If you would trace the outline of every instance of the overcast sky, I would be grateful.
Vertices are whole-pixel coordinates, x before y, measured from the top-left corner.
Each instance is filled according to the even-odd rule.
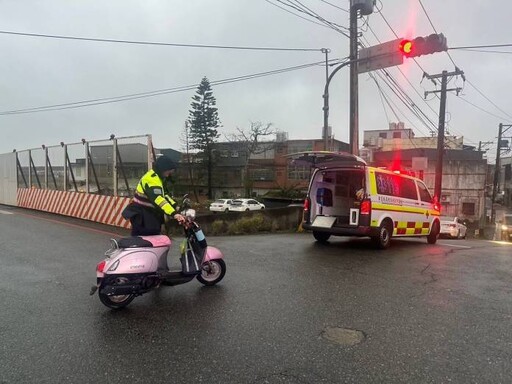
[[[119,96],[198,84],[203,76],[214,81],[324,61],[322,52],[234,50],[122,44],[29,37],[0,34],[0,112]],[[298,13],[275,0],[106,0],[70,1],[58,0],[30,1],[0,0],[0,31],[111,39],[228,46],[331,49],[330,58],[345,58],[349,51],[349,40],[337,31],[303,19],[282,9]],[[39,113],[0,115],[0,153],[66,142],[108,138],[111,132],[118,136],[152,133],[156,147],[182,148],[179,140],[195,89],[186,91],[116,103]],[[322,130],[322,95],[325,82],[325,66],[319,66],[228,84],[212,86],[222,124],[221,134],[229,134],[254,122],[273,123],[277,129],[288,132],[290,139],[320,138]],[[453,93],[448,96],[448,130],[451,135],[464,136],[466,144],[478,146],[479,141],[496,141],[499,122],[512,123],[510,104],[512,55],[452,50],[451,56],[470,82],[499,107],[500,111],[467,82],[460,98]],[[510,21],[512,3],[504,0],[481,0],[422,0],[437,31],[445,34],[451,47],[486,44],[512,43]],[[419,136],[429,135],[429,129],[404,106],[379,78],[381,89],[389,96],[394,112],[386,105],[385,110],[376,83],[366,73],[359,76],[360,92],[360,142],[363,130],[386,129],[390,121],[401,120]],[[426,103],[417,95],[436,88],[428,80],[422,80],[420,67],[432,74],[455,69],[446,52],[417,58],[418,65],[409,58],[400,68],[414,86],[413,88],[396,67],[388,71],[436,125],[439,100],[432,95]],[[410,38],[432,34],[433,30],[418,0],[378,0],[378,7],[398,36]],[[348,143],[348,70],[342,69],[330,84],[331,108],[330,121],[336,138]],[[333,23],[348,27],[348,13],[338,8],[348,9],[349,0],[302,0],[301,3]],[[396,37],[377,12],[368,18],[368,24],[382,42]],[[362,34],[372,46],[378,41],[361,19]],[[450,87],[464,86],[461,78],[451,80]]]

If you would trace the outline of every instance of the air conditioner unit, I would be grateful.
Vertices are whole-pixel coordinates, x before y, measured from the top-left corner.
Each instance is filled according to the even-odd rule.
[[[441,202],[444,203],[450,203],[450,195],[441,195]]]

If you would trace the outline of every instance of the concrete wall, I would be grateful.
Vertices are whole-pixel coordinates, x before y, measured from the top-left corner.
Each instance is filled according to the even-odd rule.
[[[17,188],[16,155],[15,153],[10,153],[6,154],[0,154],[0,204],[11,205],[15,206],[17,203]]]

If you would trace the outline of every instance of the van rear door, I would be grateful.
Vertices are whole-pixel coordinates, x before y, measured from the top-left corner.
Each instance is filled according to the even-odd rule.
[[[348,166],[366,166],[367,164],[363,159],[350,153],[342,152],[316,151],[308,151],[304,152],[301,152],[285,155],[285,157],[290,158],[292,165],[300,165],[304,166],[309,165],[315,168],[341,167]]]

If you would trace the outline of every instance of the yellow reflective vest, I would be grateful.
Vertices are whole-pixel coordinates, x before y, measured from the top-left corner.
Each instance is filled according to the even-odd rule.
[[[173,215],[176,211],[176,202],[169,196],[167,194],[162,180],[154,170],[151,170],[142,176],[137,186],[133,201],[136,204],[150,208],[158,208],[168,215]]]

